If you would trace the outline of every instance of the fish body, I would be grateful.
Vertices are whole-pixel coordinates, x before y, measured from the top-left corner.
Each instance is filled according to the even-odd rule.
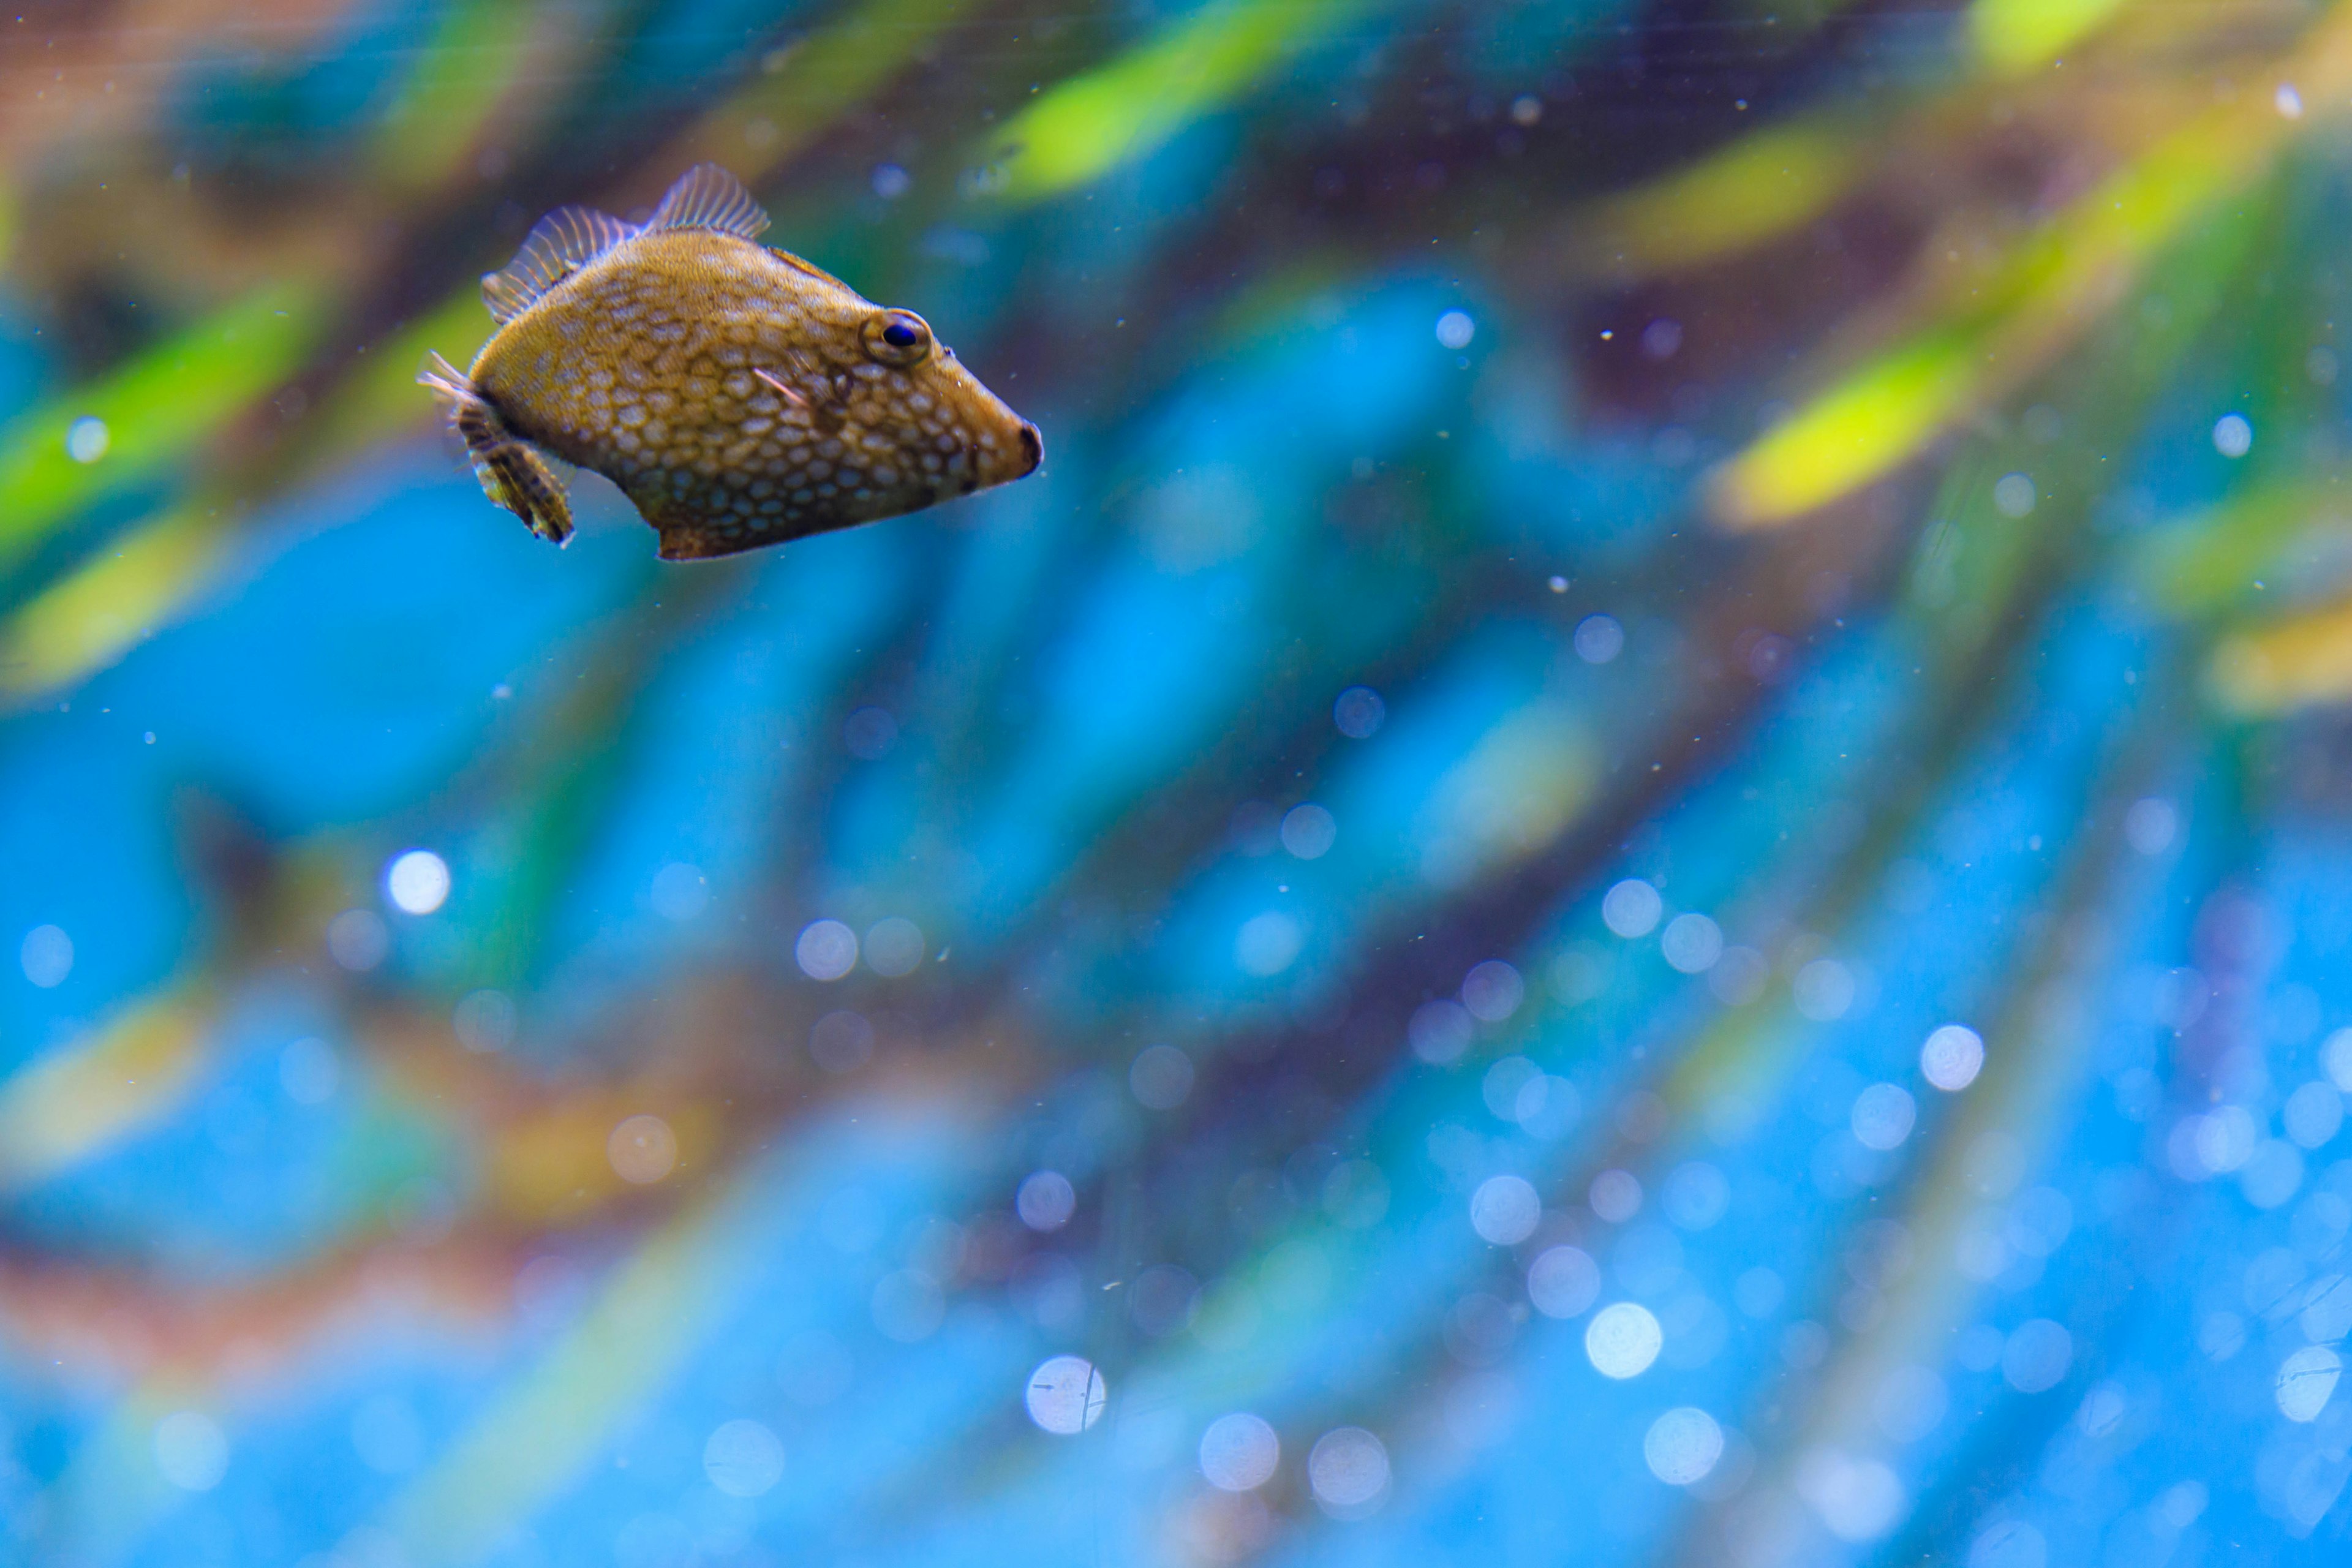
[[[878,307],[803,259],[754,243],[768,219],[731,174],[707,163],[683,176],[642,229],[585,208],[562,208],[536,226],[513,264],[484,279],[485,300],[501,325],[462,374],[434,355],[418,379],[442,396],[489,496],[559,544],[571,533],[568,501],[543,452],[611,478],[658,532],[665,560],[711,558],[911,511],[1028,475],[1043,458],[1038,432],[976,379],[912,312]]]

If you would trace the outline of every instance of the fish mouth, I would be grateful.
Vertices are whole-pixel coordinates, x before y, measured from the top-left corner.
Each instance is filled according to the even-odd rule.
[[[1024,420],[1019,426],[1018,437],[1025,462],[1015,477],[1025,477],[1041,467],[1043,455],[1041,434],[1034,424]]]

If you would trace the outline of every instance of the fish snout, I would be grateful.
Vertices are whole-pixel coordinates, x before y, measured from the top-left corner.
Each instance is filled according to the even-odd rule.
[[[1034,423],[1024,420],[1020,423],[1018,434],[1024,462],[1016,477],[1024,477],[1034,472],[1042,465],[1042,436]]]

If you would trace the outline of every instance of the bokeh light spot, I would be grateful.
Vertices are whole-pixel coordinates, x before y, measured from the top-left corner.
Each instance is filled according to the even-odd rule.
[[[634,1184],[649,1184],[661,1181],[676,1167],[678,1151],[674,1132],[666,1121],[649,1112],[629,1116],[616,1124],[608,1137],[606,1152],[613,1170],[624,1180]]]
[[[1525,982],[1516,967],[1502,960],[1489,960],[1475,965],[1465,975],[1460,992],[1463,1005],[1475,1019],[1496,1024],[1508,1019],[1517,1012],[1526,994]]]
[[[1572,645],[1577,654],[1585,663],[1597,666],[1610,664],[1620,656],[1625,645],[1625,633],[1620,621],[1606,614],[1593,614],[1580,621],[1572,634]]]
[[[2041,1393],[2057,1385],[2064,1377],[2073,1361],[2073,1339],[2064,1326],[2046,1318],[2025,1321],[2008,1336],[2001,1352],[2000,1364],[2004,1380],[2020,1393]]]
[[[318,1105],[331,1098],[339,1086],[341,1074],[339,1059],[333,1048],[322,1039],[308,1037],[292,1041],[280,1052],[278,1067],[280,1085],[289,1099],[300,1105]]]
[[[1029,1376],[1024,1400],[1030,1417],[1041,1429],[1057,1436],[1075,1436],[1092,1426],[1102,1415],[1107,1400],[1107,1387],[1099,1372],[1087,1361],[1076,1355],[1059,1355],[1042,1363]]]
[[[111,444],[111,431],[103,420],[94,416],[86,416],[74,419],[68,426],[65,440],[66,450],[71,460],[84,465],[94,464],[105,456]]]
[[[1857,1097],[1851,1110],[1850,1125],[1856,1139],[1868,1148],[1886,1152],[1901,1146],[1909,1137],[1916,1121],[1916,1104],[1909,1092],[1892,1083],[1878,1083],[1865,1088]]]
[[[222,1428],[209,1416],[198,1411],[185,1410],[164,1415],[152,1429],[152,1451],[159,1470],[170,1484],[187,1492],[207,1492],[217,1487],[226,1475],[229,1460],[229,1446]]]
[[[838,920],[822,919],[808,923],[795,942],[794,953],[796,963],[808,977],[824,982],[836,981],[849,973],[858,961],[858,940],[850,927]]]
[[[501,991],[482,988],[467,994],[453,1008],[452,1027],[460,1043],[470,1051],[487,1053],[503,1049],[513,1042],[518,1026],[518,1011],[513,1001]]]
[[[2332,1346],[2311,1344],[2294,1352],[2283,1363],[2275,1380],[2275,1398],[2279,1410],[2289,1420],[2300,1424],[2316,1421],[2330,1401],[2343,1373],[2342,1358]]]
[[[1662,951],[1669,964],[1682,973],[1696,974],[1710,970],[1719,960],[1724,951],[1723,936],[1716,921],[1702,913],[1686,912],[1667,922],[1661,939]]]
[[[850,1073],[864,1066],[873,1054],[877,1035],[871,1024],[861,1013],[841,1008],[822,1016],[812,1025],[809,1047],[812,1059],[825,1071],[837,1074]]]
[[[1235,963],[1244,973],[1261,977],[1271,977],[1287,969],[1296,960],[1303,945],[1303,933],[1297,919],[1283,910],[1268,910],[1245,921],[1236,933],[1234,943]]]
[[[1148,1047],[1135,1058],[1129,1071],[1130,1089],[1139,1102],[1150,1110],[1171,1110],[1183,1104],[1190,1095],[1196,1077],[1191,1058],[1180,1048],[1160,1043]]]
[[[1476,328],[1473,318],[1461,310],[1450,310],[1440,315],[1435,324],[1435,336],[1440,344],[1449,350],[1457,351],[1466,347],[1475,338]]]
[[[1473,1017],[1460,1003],[1443,999],[1421,1005],[1408,1021],[1408,1040],[1416,1057],[1432,1065],[1445,1065],[1459,1058],[1475,1036]]]
[[[1600,1293],[1601,1279],[1598,1265],[1591,1256],[1576,1246],[1563,1245],[1546,1249],[1529,1267],[1528,1279],[1528,1298],[1538,1310],[1553,1319],[1573,1319],[1588,1310]]]
[[[1235,1412],[1219,1417],[1207,1426],[1198,1447],[1198,1461],[1203,1476],[1216,1488],[1226,1492],[1247,1492],[1263,1485],[1274,1476],[1279,1463],[1280,1442],[1272,1425],[1252,1413]]]
[[[1653,884],[1638,879],[1627,879],[1612,886],[1602,899],[1601,912],[1604,923],[1612,933],[1626,940],[1639,939],[1655,929],[1663,910],[1663,900]]]
[[[27,931],[19,946],[20,969],[28,982],[37,987],[50,990],[63,984],[70,973],[74,961],[74,946],[68,933],[56,924],[41,924]]]
[[[1995,508],[2004,516],[2013,519],[2023,519],[2034,510],[2038,498],[2036,487],[2032,478],[2025,474],[2012,472],[1997,480],[1991,492]]]
[[[657,870],[650,888],[650,901],[655,912],[666,920],[681,923],[694,920],[707,909],[709,897],[707,880],[698,866],[676,861]]]
[[[702,1458],[704,1473],[715,1489],[730,1497],[749,1499],[764,1495],[777,1485],[784,1474],[786,1458],[783,1445],[773,1430],[759,1421],[741,1418],[727,1421],[713,1430],[705,1445]]]
[[[1336,840],[1336,822],[1329,811],[1318,805],[1307,802],[1293,808],[1282,817],[1279,835],[1282,847],[1295,858],[1304,860],[1317,859],[1328,852]]]
[[[1667,1484],[1680,1487],[1698,1482],[1713,1471],[1724,1452],[1725,1437],[1719,1424],[1704,1410],[1687,1406],[1668,1410],[1651,1425],[1643,1442],[1644,1459],[1653,1474]]]
[[[2253,432],[2250,422],[2242,416],[2231,413],[2217,420],[2212,432],[2213,446],[2225,458],[2235,459],[2243,458],[2250,452],[2253,440]]]
[[[1980,1072],[1984,1059],[1983,1039],[1972,1029],[1964,1025],[1948,1024],[1932,1030],[1923,1046],[1920,1058],[1922,1074],[1932,1086],[1946,1092],[1959,1092],[1973,1083]]]
[[[447,864],[433,850],[412,849],[396,857],[389,865],[384,880],[386,894],[394,907],[405,913],[417,916],[429,915],[441,908],[450,893],[451,879]]]
[[[1041,1233],[1055,1231],[1067,1223],[1076,1212],[1076,1195],[1072,1183],[1059,1172],[1048,1169],[1033,1173],[1021,1183],[1016,1194],[1015,1206],[1019,1218],[1027,1228]]]
[[[1327,1431],[1311,1448],[1307,1463],[1309,1484],[1317,1500],[1326,1510],[1343,1518],[1355,1517],[1374,1509],[1388,1489],[1391,1470],[1387,1451],[1377,1436],[1361,1427],[1345,1426]]]
[[[923,931],[913,921],[901,917],[888,917],[875,923],[867,931],[863,945],[864,957],[869,968],[886,978],[898,978],[913,973],[921,963],[926,952],[926,941]]]
[[[1335,726],[1344,736],[1358,740],[1368,739],[1380,730],[1386,717],[1386,705],[1380,693],[1368,687],[1358,686],[1345,689],[1334,701],[1333,715]]]
[[[351,910],[335,916],[327,926],[326,940],[330,955],[340,967],[353,973],[365,973],[378,967],[389,950],[389,931],[382,918],[370,910]]]
[[[1586,1353],[1592,1365],[1606,1377],[1622,1381],[1640,1375],[1656,1361],[1664,1343],[1663,1331],[1656,1317],[1640,1304],[1622,1300],[1601,1310],[1588,1326],[1585,1336]]]
[[[1500,1246],[1515,1245],[1531,1236],[1542,1217],[1541,1199],[1531,1183],[1517,1175],[1505,1174],[1489,1177],[1473,1194],[1470,1205],[1471,1226],[1485,1241]]]

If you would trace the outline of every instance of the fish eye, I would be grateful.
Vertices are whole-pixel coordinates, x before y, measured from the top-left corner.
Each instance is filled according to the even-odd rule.
[[[884,363],[904,367],[920,363],[932,350],[932,337],[927,322],[911,311],[893,310],[883,311],[869,320],[863,332],[865,346],[869,356]]]

